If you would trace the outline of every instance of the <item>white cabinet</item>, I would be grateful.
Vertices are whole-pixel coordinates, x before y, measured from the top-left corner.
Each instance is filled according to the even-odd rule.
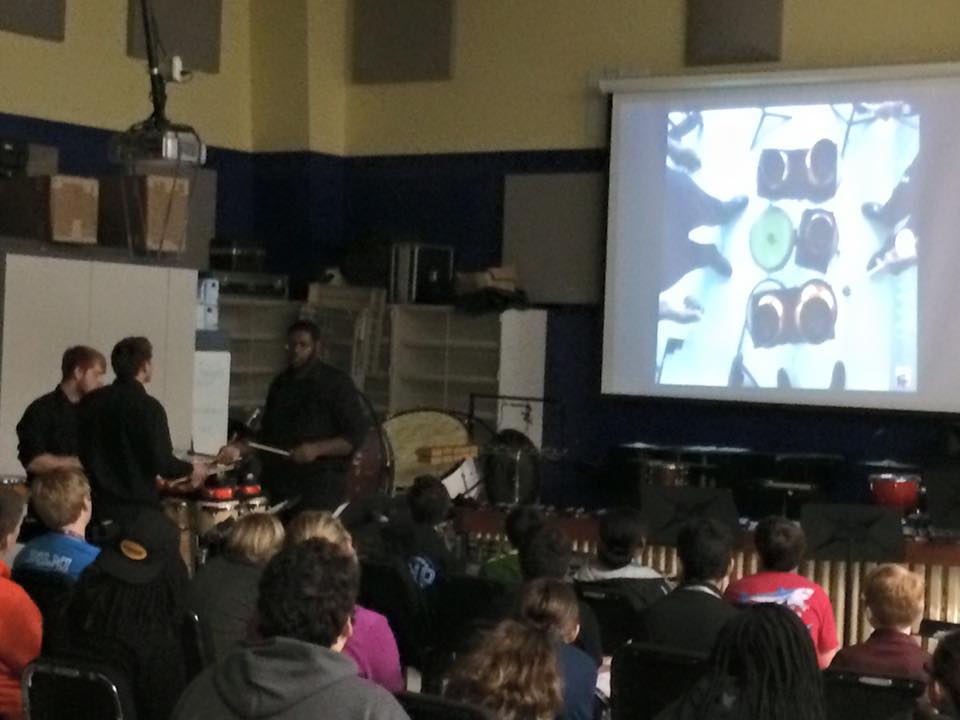
[[[175,448],[189,449],[191,434],[196,277],[196,270],[129,264],[66,259],[8,253],[2,256],[3,270],[2,349],[0,353],[0,472],[15,474],[24,472],[17,459],[15,427],[27,405],[38,396],[53,389],[60,379],[60,362],[63,351],[71,345],[84,344],[98,348],[108,359],[114,344],[127,335],[142,335],[151,339],[154,357],[154,379],[146,389],[165,405]]]

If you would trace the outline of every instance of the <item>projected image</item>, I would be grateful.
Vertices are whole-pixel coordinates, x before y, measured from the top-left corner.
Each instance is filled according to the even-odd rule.
[[[917,177],[920,172],[919,115],[909,103],[893,101],[669,112],[662,212],[656,382],[677,385],[913,392],[917,389],[917,260],[923,241],[915,217]]]

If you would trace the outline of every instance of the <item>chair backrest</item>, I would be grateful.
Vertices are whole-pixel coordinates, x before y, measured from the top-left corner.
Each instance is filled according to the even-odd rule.
[[[856,717],[872,718],[870,720],[905,720],[913,717],[917,700],[924,691],[925,687],[924,683],[908,679],[871,676],[855,673],[826,670],[823,675],[826,707],[828,720],[838,720]]]
[[[363,562],[358,603],[363,606],[386,616],[396,637],[401,660],[404,666],[421,667],[426,654],[433,644],[432,625],[428,607],[420,590],[413,582],[407,570],[400,562]]]
[[[61,615],[69,602],[75,583],[68,575],[58,572],[33,570],[18,568],[12,573],[11,579],[22,587],[36,604],[41,613],[44,623],[44,635],[60,625]]]
[[[613,720],[646,720],[654,717],[669,704],[684,695],[703,675],[707,667],[707,655],[699,653],[671,649],[666,647],[641,643],[631,643],[620,647],[614,654],[611,669],[611,707]]]
[[[136,720],[136,711],[128,681],[120,671],[103,664],[71,658],[40,657],[28,664],[21,677],[21,682],[26,720],[59,720],[63,718],[74,720]]]
[[[434,695],[403,692],[397,695],[398,700],[412,720],[496,720],[495,716],[486,710],[472,705],[451,700]]]
[[[666,584],[662,579],[639,580],[622,579],[596,582],[579,582],[575,584],[576,592],[581,600],[590,606],[597,618],[600,627],[601,641],[604,654],[611,655],[622,645],[634,639],[639,626],[639,616],[649,604],[666,595],[668,589]]]
[[[213,644],[210,638],[209,630],[201,621],[197,613],[189,610],[185,615],[181,630],[181,638],[183,647],[184,667],[185,678],[188,683],[198,675],[208,666],[214,662]]]

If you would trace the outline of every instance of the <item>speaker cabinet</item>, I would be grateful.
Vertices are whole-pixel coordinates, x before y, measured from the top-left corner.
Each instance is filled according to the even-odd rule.
[[[783,0],[687,0],[686,37],[686,65],[693,66],[779,61],[781,57]]]

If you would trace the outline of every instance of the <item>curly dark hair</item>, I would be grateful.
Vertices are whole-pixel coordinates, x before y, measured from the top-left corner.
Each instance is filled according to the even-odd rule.
[[[798,524],[784,517],[770,516],[760,521],[756,527],[754,541],[761,563],[761,569],[768,571],[791,572],[798,567],[806,551],[806,542],[804,532]]]
[[[316,644],[325,647],[331,647],[336,643],[355,607],[359,584],[359,567],[355,557],[344,554],[341,547],[320,539],[311,539],[283,549],[267,564],[259,584],[258,610],[261,633],[266,637],[282,636]]]
[[[599,536],[598,557],[601,562],[610,569],[619,569],[629,564],[644,545],[644,527],[642,517],[637,509],[626,507],[615,507],[603,512],[598,518],[598,532]]]
[[[735,716],[757,720],[826,720],[822,680],[814,648],[806,628],[794,612],[776,604],[756,604],[745,607],[737,616],[726,623],[718,635],[711,659],[711,668],[705,679],[708,691],[701,697],[699,711],[693,717],[713,717],[710,711],[719,698],[732,694],[736,707]]]
[[[451,499],[447,490],[440,480],[433,476],[425,475],[415,478],[414,482],[407,494],[407,501],[413,521],[418,524],[435,525],[441,522],[446,518],[451,506]]]
[[[118,379],[128,380],[136,376],[144,364],[152,360],[152,345],[146,337],[137,336],[123,338],[114,347],[111,353],[111,365]]]
[[[531,580],[543,577],[558,579],[563,579],[567,575],[572,555],[570,542],[559,529],[548,526],[543,526],[531,535],[525,543],[519,548],[519,561],[522,574],[525,580]]]

